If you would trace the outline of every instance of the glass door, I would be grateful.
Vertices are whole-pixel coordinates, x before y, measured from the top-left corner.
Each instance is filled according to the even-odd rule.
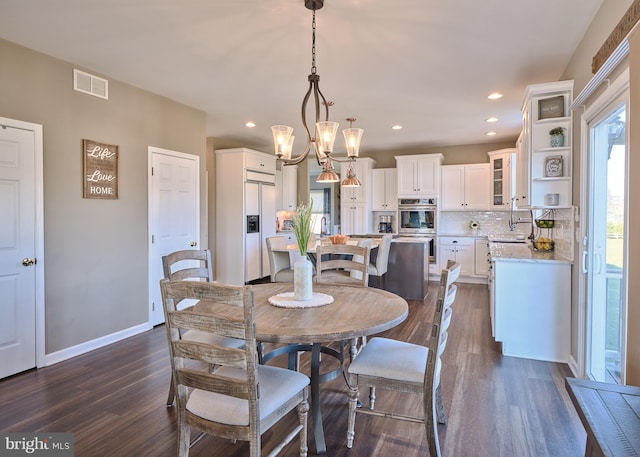
[[[587,281],[587,312],[588,320],[587,343],[587,373],[594,380],[612,383],[624,383],[624,375],[626,316],[626,236],[628,231],[626,225],[627,142],[626,137],[627,97],[626,93],[607,106],[600,115],[589,122],[589,186],[587,250],[588,254]]]

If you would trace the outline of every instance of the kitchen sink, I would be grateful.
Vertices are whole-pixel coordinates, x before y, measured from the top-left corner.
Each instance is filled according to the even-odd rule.
[[[489,236],[488,238],[490,242],[503,243],[525,243],[528,241],[524,235],[499,235],[497,236]]]

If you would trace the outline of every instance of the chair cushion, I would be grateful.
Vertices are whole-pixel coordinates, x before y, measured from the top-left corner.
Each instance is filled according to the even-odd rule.
[[[274,279],[276,280],[273,282],[293,282],[294,280],[294,270],[292,269],[286,269],[279,271],[275,274]]]
[[[428,348],[423,346],[385,338],[376,337],[371,339],[361,350],[348,369],[349,374],[359,374],[382,377],[384,378],[419,383],[423,383],[428,352]]]
[[[245,341],[241,339],[229,338],[207,332],[196,330],[187,330],[182,335],[182,339],[185,340],[217,345],[235,348],[243,348],[245,344]]]
[[[295,396],[310,383],[309,377],[296,371],[275,367],[260,365],[258,369],[260,420],[276,411],[281,405]],[[213,421],[231,425],[249,425],[249,410],[248,401],[212,392],[196,389],[191,393],[186,406],[187,410],[203,418]],[[221,367],[215,373],[237,379],[245,379],[247,371],[236,368]]]
[[[345,270],[326,270],[321,273],[322,277],[322,281],[326,283],[354,283],[354,279],[351,276],[350,272]]]

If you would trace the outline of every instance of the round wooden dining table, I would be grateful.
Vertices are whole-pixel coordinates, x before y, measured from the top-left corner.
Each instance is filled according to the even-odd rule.
[[[257,339],[262,342],[291,344],[295,350],[304,349],[306,344],[311,350],[311,407],[317,454],[326,454],[326,448],[322,418],[319,385],[323,380],[320,371],[320,353],[327,353],[322,344],[337,341],[345,341],[382,332],[396,326],[405,320],[408,314],[408,304],[402,297],[380,289],[342,285],[314,284],[313,291],[332,296],[333,300],[332,304],[308,308],[286,308],[275,306],[269,303],[269,298],[282,293],[293,291],[293,283],[269,283],[253,285],[255,310],[256,334]]]

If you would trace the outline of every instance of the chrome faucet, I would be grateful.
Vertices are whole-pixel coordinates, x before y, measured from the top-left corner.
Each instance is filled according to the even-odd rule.
[[[515,203],[516,197],[512,197],[511,201],[510,212],[509,227],[510,231],[514,231],[517,225],[518,224],[529,223],[533,224],[533,211],[531,211],[531,218],[527,219],[520,218],[516,221],[514,216],[514,212],[513,208]],[[532,234],[530,237],[533,235],[533,225],[532,228]]]
[[[326,217],[323,216],[321,219],[321,235],[327,235],[328,233],[326,229],[327,228],[326,223]]]

